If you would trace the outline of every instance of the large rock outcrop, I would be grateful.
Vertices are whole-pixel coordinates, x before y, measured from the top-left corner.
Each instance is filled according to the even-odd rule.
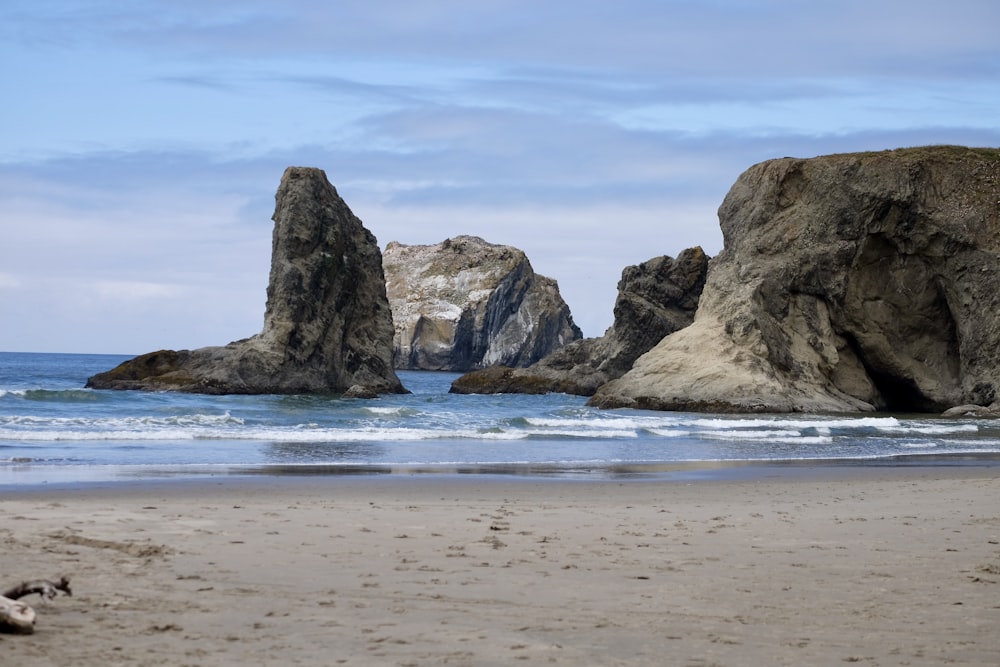
[[[460,236],[435,245],[406,245],[390,242],[382,256],[395,329],[393,363],[399,369],[462,371],[498,364],[510,366],[526,366],[583,335],[575,324],[554,280],[535,274],[525,254],[514,247],[492,244],[474,236]]]
[[[255,336],[223,346],[177,351],[167,350],[146,354],[89,379],[87,387],[103,389],[169,390],[209,394],[304,393],[340,393],[352,388],[356,395],[405,392],[391,364],[392,324],[377,241],[339,196],[321,169],[291,167],[285,171],[276,195],[271,266],[263,330]]]
[[[961,404],[988,405],[996,401],[1000,377],[1000,150],[953,147],[932,147],[801,159],[778,159],[755,165],[740,176],[718,210],[725,248],[714,260],[694,323],[665,339],[637,361],[630,372],[602,387],[590,402],[596,406],[709,411],[935,411]]]
[[[705,283],[709,260],[701,247],[683,250],[675,259],[665,256],[656,257],[638,265],[624,268],[618,286],[618,294],[614,308],[614,323],[602,337],[578,340],[563,347],[528,367],[517,369],[499,366],[473,371],[457,379],[451,386],[452,393],[536,393],[559,392],[590,396],[602,385],[625,374],[638,357],[649,350],[665,336],[691,324]]]

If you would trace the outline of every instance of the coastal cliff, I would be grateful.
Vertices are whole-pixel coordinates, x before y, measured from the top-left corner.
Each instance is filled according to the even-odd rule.
[[[496,366],[467,373],[452,383],[451,392],[466,394],[559,392],[590,396],[602,385],[628,371],[636,359],[655,345],[665,336],[691,324],[705,283],[709,260],[700,246],[682,251],[676,258],[661,256],[623,270],[614,309],[614,323],[602,337],[578,340],[559,349],[528,367],[518,369]]]
[[[883,410],[933,412],[964,403],[986,406],[996,402],[1000,380],[1000,150],[942,146],[802,159],[783,158],[754,165],[738,178],[718,211],[725,247],[713,262],[693,325],[667,337],[637,361],[627,374],[601,387],[589,403],[596,406],[732,412],[851,411]]]
[[[562,346],[580,338],[582,334],[573,321],[568,307],[560,295],[556,281],[535,273],[523,251],[509,246],[492,244],[474,236],[459,236],[434,245],[406,245],[390,242],[383,255],[386,288],[394,323],[393,360],[397,369],[465,371],[490,365],[527,366]]]
[[[164,350],[143,355],[89,379],[86,386],[98,389],[166,390],[210,394],[305,393],[341,393],[350,390],[354,396],[405,392],[393,369],[391,361],[393,328],[377,241],[342,200],[321,169],[292,167],[286,169],[276,194],[271,267],[263,329],[258,335],[223,346],[178,351]]]

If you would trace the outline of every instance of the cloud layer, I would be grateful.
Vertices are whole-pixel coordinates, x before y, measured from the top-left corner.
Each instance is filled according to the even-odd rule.
[[[1000,146],[1000,48],[995,37],[1000,5],[987,1],[814,3],[736,0],[653,2],[340,2],[259,0],[95,2],[13,1],[0,8],[0,59],[18,64],[6,83],[5,136],[0,145],[0,206],[5,213],[4,242],[0,248],[0,349],[130,353],[222,343],[255,333],[262,323],[274,192],[286,165],[320,166],[380,242],[431,243],[465,232],[524,249],[538,272],[555,277],[586,335],[599,335],[608,324],[621,268],[699,243],[712,255],[722,246],[714,211],[741,170],[763,159],[935,143]]]

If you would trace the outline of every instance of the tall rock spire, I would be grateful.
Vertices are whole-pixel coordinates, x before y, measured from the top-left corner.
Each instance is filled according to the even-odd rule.
[[[263,329],[258,335],[223,346],[177,351],[164,350],[143,355],[88,380],[87,387],[102,389],[170,390],[197,393],[341,393],[352,387],[362,387],[369,393],[398,393],[405,392],[392,367],[393,324],[386,294],[381,255],[376,239],[355,216],[319,168],[288,167],[276,195],[271,267]]]

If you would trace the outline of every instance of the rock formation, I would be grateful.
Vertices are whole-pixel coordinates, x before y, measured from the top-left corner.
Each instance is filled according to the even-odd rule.
[[[492,365],[527,366],[560,347],[581,337],[554,280],[535,274],[525,254],[516,248],[488,243],[478,237],[460,236],[435,245],[407,245],[391,242],[382,256],[395,329],[393,362],[398,369],[463,371]]]
[[[496,366],[468,373],[454,382],[451,389],[453,393],[534,393],[561,392],[589,396],[605,383],[622,375],[629,370],[636,359],[655,345],[665,336],[691,324],[705,281],[709,261],[701,247],[681,251],[676,260],[662,255],[636,266],[625,267],[618,285],[618,295],[614,308],[614,323],[602,337],[578,340],[565,346],[526,368],[518,369]]]
[[[255,336],[223,346],[179,351],[166,350],[143,355],[89,379],[86,386],[101,389],[169,390],[208,394],[305,393],[343,392],[355,386],[352,394],[405,392],[391,365],[392,324],[377,240],[353,214],[320,169],[291,167],[285,171],[276,195],[271,268],[263,330]]]
[[[739,177],[719,209],[725,249],[714,259],[693,325],[667,337],[637,361],[631,371],[602,387],[590,402],[596,406],[709,411],[936,411],[962,404],[988,405],[996,401],[1000,377],[1000,150],[931,147],[802,159],[782,158],[753,166]]]

